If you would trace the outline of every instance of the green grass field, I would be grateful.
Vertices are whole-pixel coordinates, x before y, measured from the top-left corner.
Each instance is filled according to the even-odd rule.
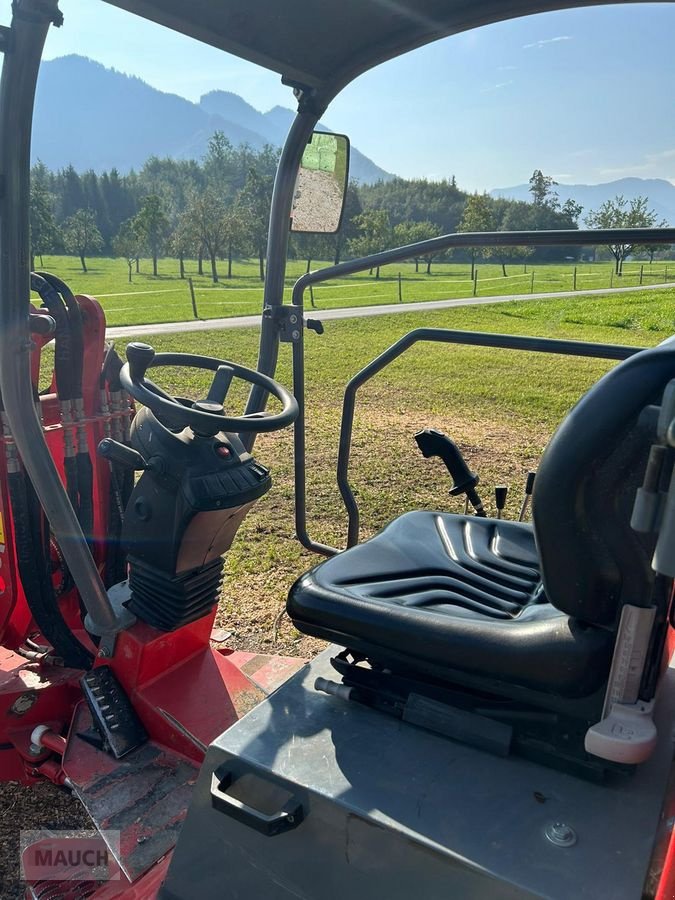
[[[362,536],[366,536],[396,515],[410,508],[461,509],[461,503],[448,496],[448,480],[440,461],[424,460],[417,451],[412,434],[423,426],[439,427],[454,436],[481,477],[483,494],[491,509],[493,486],[501,481],[511,486],[507,508],[510,517],[517,513],[526,471],[535,467],[552,431],[581,394],[612,364],[606,361],[428,344],[420,344],[361,389],[357,406],[351,472],[362,512]],[[324,336],[306,335],[309,511],[311,536],[338,546],[344,546],[346,517],[334,482],[343,389],[351,376],[404,333],[421,325],[546,336],[645,346],[654,345],[674,331],[675,289],[667,291],[518,302],[328,322]],[[294,541],[291,432],[259,437],[255,453],[273,472],[275,487],[251,512],[226,560],[228,576],[220,617],[236,646],[267,652],[314,653],[319,643],[301,637],[281,614],[287,591],[295,578],[319,560]],[[203,353],[255,365],[258,333],[254,328],[152,337],[155,349]],[[161,385],[183,396],[204,396],[208,378],[167,369]],[[277,378],[291,385],[290,348],[283,344]],[[240,386],[232,394],[230,412],[240,410],[245,391]]]
[[[158,277],[151,276],[151,262],[141,260],[141,273],[133,276],[133,284],[128,283],[126,263],[120,259],[90,258],[88,274],[83,273],[76,258],[63,256],[44,256],[44,268],[60,276],[78,293],[88,293],[98,298],[104,307],[109,326],[192,320],[193,314],[188,283],[178,277],[178,261],[169,259],[160,260]],[[436,263],[428,277],[421,265],[418,275],[412,262],[382,268],[380,281],[365,273],[315,287],[314,296],[318,309],[398,303],[398,271],[402,274],[402,293],[404,303],[471,296],[473,289],[468,264]],[[232,279],[226,279],[227,263],[220,263],[221,281],[214,285],[207,275],[198,276],[196,262],[188,260],[186,273],[194,279],[199,317],[207,319],[260,313],[262,303],[262,287],[258,274],[257,259],[234,262]],[[574,265],[513,265],[507,266],[508,278],[503,278],[499,265],[478,265],[478,296],[491,296],[572,290]],[[611,277],[611,262],[577,265],[577,287],[579,291],[613,286],[633,286],[639,283],[641,263],[626,263],[622,278]],[[644,264],[644,283],[661,283],[666,276],[675,282],[675,263]],[[306,269],[305,261],[289,261],[285,295],[288,300],[293,283]],[[319,269],[328,263],[316,262],[312,266]],[[310,298],[306,295],[306,306],[310,308]]]

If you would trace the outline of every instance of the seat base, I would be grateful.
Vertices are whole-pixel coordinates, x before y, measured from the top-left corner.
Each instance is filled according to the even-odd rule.
[[[580,715],[591,717],[598,714],[613,652],[613,632],[589,626],[553,608],[541,591],[536,548],[531,526],[520,523],[416,510],[394,520],[371,539],[322,563],[298,580],[289,593],[288,612],[299,631],[351,648],[368,658],[406,671],[511,697],[546,708],[559,708],[568,701],[581,702]]]
[[[340,676],[342,685],[355,691],[350,698],[430,731],[499,756],[514,755],[598,783],[613,775],[628,776],[635,770],[634,766],[613,763],[586,753],[584,745],[585,733],[596,720],[579,715],[578,703],[566,711],[543,710],[525,702],[479,690],[423,676],[418,672],[403,673],[397,669],[384,668],[380,661],[374,661],[345,648],[330,658],[331,665]]]

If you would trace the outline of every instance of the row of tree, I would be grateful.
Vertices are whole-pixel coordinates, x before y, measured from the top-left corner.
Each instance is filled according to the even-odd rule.
[[[221,132],[215,132],[202,162],[151,158],[138,173],[120,174],[114,169],[99,175],[92,171],[79,174],[71,167],[55,173],[39,162],[32,169],[30,222],[32,255],[64,251],[78,256],[85,272],[87,257],[99,253],[113,254],[127,260],[130,280],[141,256],[151,257],[155,276],[159,257],[168,254],[178,259],[181,278],[185,273],[185,258],[197,258],[200,274],[207,262],[214,282],[219,280],[218,262],[227,259],[227,276],[231,277],[234,257],[258,257],[260,277],[264,281],[267,229],[274,173],[278,162],[278,149],[269,146],[258,152],[247,146],[234,147]],[[492,198],[486,194],[467,194],[459,189],[454,178],[433,183],[422,179],[395,179],[370,185],[349,184],[343,226],[337,235],[293,235],[291,253],[307,260],[308,269],[314,259],[340,260],[344,254],[363,256],[391,246],[426,240],[444,233],[578,228],[583,209],[571,199],[561,205],[552,179],[536,169],[530,180],[531,202]],[[620,197],[585,215],[589,227],[649,226],[657,223],[645,197],[629,202]],[[486,248],[455,252],[454,258],[470,259],[473,274],[477,258],[499,260],[506,275],[506,263],[531,257],[540,260],[578,257],[581,248]],[[618,273],[632,247],[612,247]],[[415,261],[417,270],[423,261],[429,273],[435,256],[427,254]]]

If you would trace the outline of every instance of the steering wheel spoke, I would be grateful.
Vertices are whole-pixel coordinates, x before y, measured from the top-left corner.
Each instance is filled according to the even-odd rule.
[[[234,369],[229,365],[220,365],[217,370],[206,397],[206,401],[224,404],[228,392],[234,375]]]

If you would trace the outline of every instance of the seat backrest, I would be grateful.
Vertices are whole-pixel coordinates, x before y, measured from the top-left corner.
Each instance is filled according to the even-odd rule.
[[[629,524],[637,487],[642,483],[650,446],[655,440],[655,416],[640,415],[651,404],[658,404],[668,381],[675,377],[675,337],[656,347],[639,353],[622,362],[600,379],[570,412],[552,438],[542,458],[533,491],[533,521],[546,594],[553,606],[583,621],[610,628],[616,627],[622,605],[632,602],[642,605],[648,600],[654,575],[650,565],[655,543],[653,536],[637,534]]]

